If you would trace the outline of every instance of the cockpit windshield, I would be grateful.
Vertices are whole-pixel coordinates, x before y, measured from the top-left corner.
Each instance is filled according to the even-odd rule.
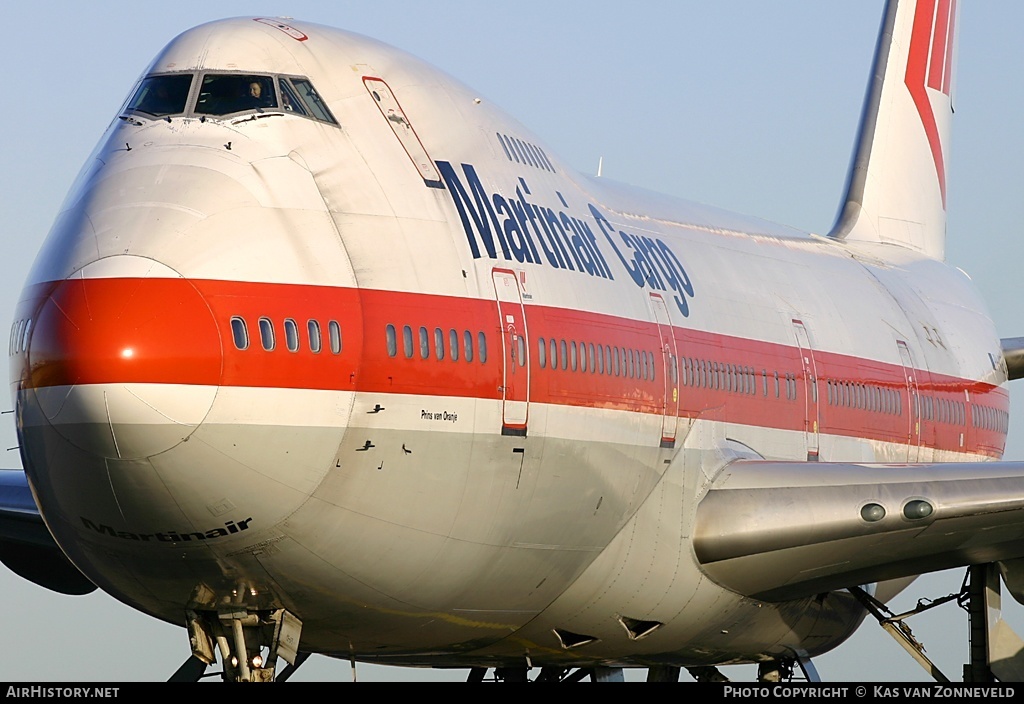
[[[223,115],[248,110],[276,109],[278,104],[273,78],[269,76],[229,74],[206,74],[203,79],[197,104],[195,110],[196,114]]]
[[[235,118],[238,113],[250,112],[276,114],[285,113],[332,124],[338,124],[325,103],[306,77],[213,72],[183,73],[151,75],[144,78],[124,108],[125,112],[139,113],[154,118],[169,118],[178,115],[190,116]]]
[[[184,113],[193,78],[193,74],[152,75],[144,79],[125,108],[159,117]]]

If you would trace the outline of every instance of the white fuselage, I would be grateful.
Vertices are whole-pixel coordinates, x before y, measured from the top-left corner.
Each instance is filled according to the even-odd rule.
[[[833,648],[859,624],[860,608],[844,595],[771,604],[744,598],[715,584],[700,569],[689,540],[696,505],[717,471],[733,458],[874,462],[978,460],[1002,455],[1007,400],[998,337],[972,284],[956,269],[898,247],[839,242],[581,177],[540,147],[525,129],[448,77],[399,52],[357,35],[311,26],[290,32],[245,18],[204,25],[180,36],[153,62],[148,74],[215,71],[309,77],[339,124],[273,110],[214,118],[194,114],[115,119],[66,202],[22,294],[10,348],[23,460],[47,525],[78,568],[113,596],[167,621],[183,623],[186,608],[286,608],[303,620],[302,649],[413,664],[511,662],[529,653],[536,662],[714,663]],[[622,618],[664,624],[646,638],[632,640]],[[600,640],[565,648],[565,632]],[[273,351],[264,350],[263,317],[274,332]],[[241,346],[233,320],[244,322],[247,348]]]

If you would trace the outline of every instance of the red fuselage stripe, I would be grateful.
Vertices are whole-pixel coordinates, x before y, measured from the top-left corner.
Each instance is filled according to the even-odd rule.
[[[518,385],[514,399],[525,399],[524,362],[529,365],[529,402],[655,414],[675,413],[684,418],[700,417],[767,428],[813,431],[816,420],[818,432],[999,456],[1006,434],[986,417],[985,427],[974,427],[972,411],[1002,414],[1009,410],[1006,391],[990,384],[832,352],[812,350],[818,393],[816,419],[799,346],[752,340],[673,326],[679,372],[676,383],[666,380],[666,360],[657,323],[526,303],[525,361],[503,325],[495,300],[347,288],[203,280],[86,279],[80,296],[62,297],[58,315],[42,316],[35,326],[23,379],[26,386],[129,382],[336,390],[501,400],[503,387]],[[907,378],[911,372],[919,394],[937,405],[961,404],[963,414],[914,420]],[[35,316],[55,287],[49,284],[26,292],[18,315]],[[604,348],[627,364],[598,372],[600,356],[590,359],[590,344]],[[231,318],[245,320],[250,343],[244,351],[234,346]],[[258,319],[270,320],[277,344],[273,352],[262,349]],[[323,338],[320,353],[311,351],[307,329],[310,319],[317,321]],[[329,321],[341,325],[341,353],[331,353]],[[297,351],[288,351],[285,319],[295,321]],[[412,329],[412,358],[405,357],[404,327]],[[395,356],[389,355],[386,326],[395,327]],[[473,361],[466,361],[465,332],[472,340]],[[420,328],[426,328],[427,358],[420,351]],[[456,360],[449,346],[453,329],[459,342]],[[200,309],[188,295],[197,290],[206,304]],[[436,330],[444,343],[443,359],[437,359]],[[486,340],[486,361],[481,363],[480,332]],[[553,370],[550,341],[554,340],[558,365]],[[212,316],[220,341],[205,327]],[[538,346],[543,337],[546,352],[542,368]],[[572,365],[572,342],[577,346],[575,371]],[[176,305],[177,300],[192,300],[190,308]],[[110,301],[107,314],[99,306]]]

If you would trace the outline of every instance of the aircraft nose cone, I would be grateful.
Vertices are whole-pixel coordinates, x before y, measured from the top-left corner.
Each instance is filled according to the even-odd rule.
[[[208,305],[196,288],[173,269],[151,259],[125,255],[100,259],[54,286],[33,323],[28,353],[29,373],[25,384],[34,390],[39,410],[56,430],[74,445],[97,456],[120,459],[139,459],[163,452],[186,440],[202,422],[214,402],[221,374],[222,354],[220,335]]]

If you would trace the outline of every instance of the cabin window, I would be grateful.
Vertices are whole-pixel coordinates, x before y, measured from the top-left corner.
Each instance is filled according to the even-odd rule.
[[[388,324],[386,327],[386,347],[388,356],[394,358],[397,354],[397,347],[396,330],[393,324]]]
[[[341,353],[343,344],[342,337],[342,333],[339,322],[332,320],[329,323],[329,341],[331,352],[336,355]],[[392,336],[394,332],[392,327]]]
[[[458,332],[454,329],[449,329],[449,343],[450,355],[453,362],[459,361],[459,347]]]
[[[486,339],[485,335],[482,331],[478,333],[478,346],[479,360],[481,364],[486,364],[487,350]]]
[[[30,318],[26,320],[24,331],[22,333],[20,345],[22,351],[27,351],[29,339],[33,320]]]
[[[293,319],[287,318],[284,322],[285,338],[287,350],[291,352],[297,352],[299,345],[299,341],[297,325]]]
[[[307,320],[307,336],[310,349],[314,354],[318,354],[322,348],[321,330],[318,321],[311,319]]]
[[[505,142],[503,135],[500,133],[496,133],[496,137],[501,145],[506,156],[509,161],[513,161],[513,156]]]
[[[142,113],[156,117],[162,117],[181,114],[185,112],[188,97],[193,79],[193,74],[189,73],[148,76],[143,80],[127,104],[125,110]]]
[[[465,330],[463,334],[463,346],[464,358],[467,363],[473,361],[473,337],[471,331]]]
[[[518,353],[518,362],[520,366],[527,366],[527,353],[525,336],[519,334],[516,338],[516,345]]]
[[[418,336],[419,344],[419,351],[421,359],[427,359],[429,356],[429,339],[428,332],[426,327],[420,326]]]
[[[570,353],[570,361],[571,359],[570,367],[573,372],[577,371],[578,365],[577,353],[577,349],[575,341],[569,341]]]
[[[596,372],[595,361],[595,347],[593,343],[588,343],[589,361],[589,368],[592,375]]]
[[[525,158],[526,162],[533,166],[538,167],[535,159],[526,147],[526,145],[517,138],[513,137],[512,139],[517,148],[522,156]]]
[[[435,328],[434,334],[435,352],[437,360],[440,361],[444,359],[445,353],[445,338],[443,330],[440,328]]]
[[[239,350],[246,350],[249,345],[249,341],[246,323],[243,318],[236,316],[230,320],[233,341],[235,346]]]
[[[273,77],[268,76],[241,74],[206,74],[203,78],[195,111],[197,114],[219,116],[245,111],[253,110],[261,112],[266,109],[277,109],[278,105]]]
[[[544,338],[538,338],[538,361],[539,365],[542,369],[546,367],[546,343]]]
[[[258,322],[262,346],[265,351],[272,351],[275,347],[275,336],[272,322],[267,317],[261,317]]]
[[[413,335],[411,326],[407,325],[403,327],[403,351],[406,358],[410,360],[413,356]]]

